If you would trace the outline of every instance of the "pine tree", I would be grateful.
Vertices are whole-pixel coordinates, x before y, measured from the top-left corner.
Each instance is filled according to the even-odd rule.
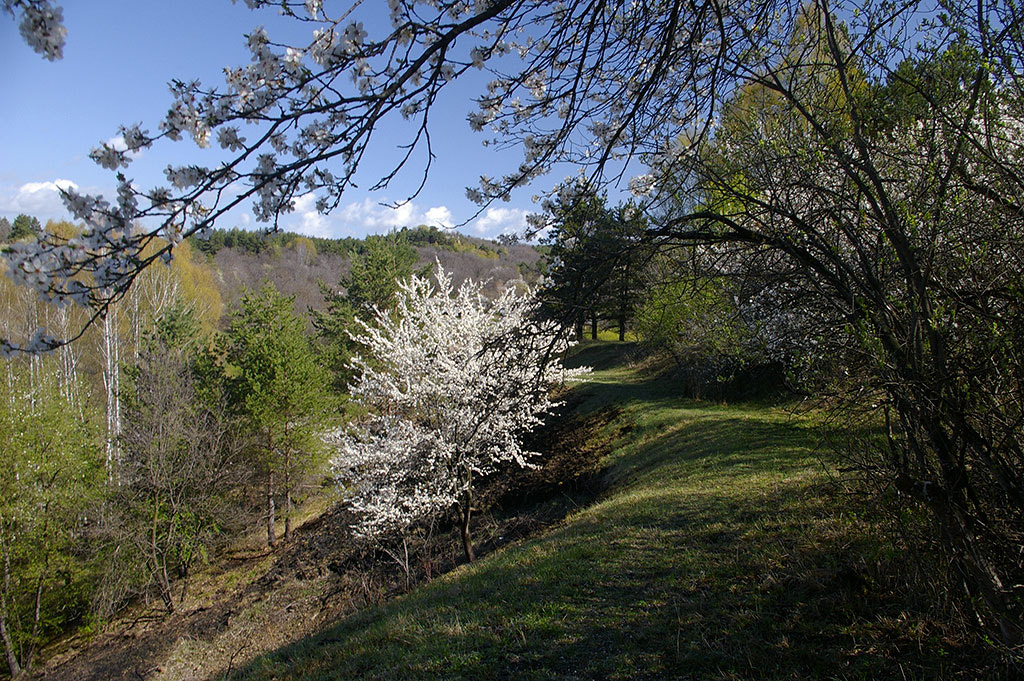
[[[254,457],[265,479],[267,538],[269,546],[276,546],[276,498],[283,493],[285,505],[284,538],[290,539],[293,507],[296,485],[304,475],[315,471],[324,459],[319,434],[326,430],[332,403],[302,320],[294,311],[294,297],[284,297],[269,281],[258,291],[245,294],[232,318],[226,340],[226,352],[231,398],[235,407],[255,440]]]

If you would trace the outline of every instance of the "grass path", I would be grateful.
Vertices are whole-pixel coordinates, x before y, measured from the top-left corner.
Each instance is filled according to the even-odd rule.
[[[902,607],[873,581],[871,566],[890,560],[857,513],[836,503],[816,452],[817,421],[762,406],[718,406],[675,399],[668,382],[646,379],[615,362],[614,346],[597,346],[587,358],[602,369],[580,391],[583,411],[613,406],[621,411],[608,428],[618,444],[607,461],[607,494],[542,537],[497,552],[380,607],[362,611],[310,638],[258,659],[235,676],[240,679],[812,679],[931,678],[944,675],[942,642],[919,625],[912,633]]]

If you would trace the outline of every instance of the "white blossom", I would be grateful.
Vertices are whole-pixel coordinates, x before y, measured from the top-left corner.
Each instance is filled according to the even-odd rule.
[[[142,130],[140,124],[126,126],[121,126],[120,133],[125,145],[127,151],[133,152],[143,148],[151,146],[152,142],[146,132]]]
[[[634,196],[641,197],[649,196],[655,188],[655,180],[654,175],[646,174],[630,178],[629,185],[629,190]]]
[[[128,160],[125,153],[103,142],[101,147],[92,149],[90,156],[92,160],[102,167],[107,169],[114,170],[128,165]]]
[[[29,46],[50,61],[62,59],[67,31],[63,24],[63,15],[62,8],[56,6],[49,0],[3,0],[3,7],[13,15],[19,9],[22,13],[22,19],[19,26],[19,32]]]
[[[471,51],[470,56],[473,67],[480,69],[484,68],[487,55],[485,51],[479,47],[474,47]]]
[[[186,188],[198,185],[204,175],[204,169],[197,166],[184,166],[178,167],[168,166],[165,170],[165,175],[170,183],[177,188]]]
[[[285,50],[284,65],[285,70],[291,75],[296,76],[302,74],[302,62],[304,55],[303,50],[290,47]]]
[[[414,522],[466,503],[476,479],[492,474],[502,463],[528,467],[533,453],[522,449],[521,436],[541,423],[543,415],[557,406],[549,393],[553,387],[586,373],[586,369],[566,370],[556,358],[566,347],[555,324],[534,322],[535,302],[531,295],[509,288],[495,301],[485,299],[478,284],[468,280],[455,291],[450,275],[438,266],[436,288],[428,279],[416,276],[400,284],[396,312],[376,311],[374,324],[363,324],[363,331],[353,338],[368,350],[353,361],[361,375],[351,389],[353,399],[370,413],[365,419],[339,438],[339,449],[334,464],[341,477],[349,481],[350,499],[361,519],[356,529],[366,536],[404,528]]]
[[[238,128],[234,126],[221,127],[218,131],[218,142],[221,148],[227,149],[233,151],[245,148],[245,138],[240,136]]]

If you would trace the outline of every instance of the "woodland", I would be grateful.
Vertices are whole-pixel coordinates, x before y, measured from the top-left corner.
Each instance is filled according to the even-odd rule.
[[[260,27],[246,35],[252,63],[226,72],[223,86],[176,82],[169,114],[153,129],[122,125],[123,147],[103,142],[91,157],[117,175],[116,199],[61,190],[74,222],[2,221],[5,384],[0,502],[0,627],[9,673],[151,678],[1021,678],[1024,640],[1024,211],[1019,201],[1024,180],[1024,18],[1015,2],[694,2],[388,1],[390,27],[377,35],[332,3],[246,0],[316,26],[309,45],[282,45]],[[522,150],[523,161],[466,190],[481,209],[567,165],[578,171],[541,194],[528,232],[491,242],[421,226],[359,240],[313,239],[273,230],[307,191],[324,214],[339,206],[382,119],[409,120],[408,154],[377,185],[384,188],[424,147],[430,172],[429,112],[441,90],[472,69],[493,77],[467,119],[493,145]],[[213,140],[230,157],[217,167],[168,166],[167,186],[144,190],[127,178],[136,151],[189,140],[204,148]],[[60,8],[48,0],[3,0],[30,45],[46,58],[59,58],[65,35]],[[192,627],[173,646],[132,658],[110,632],[134,632],[142,619],[163,636],[162,622]],[[217,226],[243,200],[270,229],[263,235]]]

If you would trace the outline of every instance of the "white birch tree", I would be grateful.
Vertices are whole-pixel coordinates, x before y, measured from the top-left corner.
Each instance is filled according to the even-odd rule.
[[[368,410],[368,415],[343,435],[335,464],[349,484],[351,505],[362,517],[355,530],[366,537],[402,531],[414,523],[454,509],[458,512],[461,536],[467,559],[474,560],[470,523],[476,482],[508,464],[527,467],[534,452],[524,450],[520,437],[541,423],[543,415],[558,406],[550,391],[586,370],[564,368],[559,355],[569,347],[555,324],[533,320],[536,304],[532,295],[509,288],[493,302],[481,295],[482,284],[468,280],[456,291],[450,275],[438,266],[437,285],[417,275],[399,285],[395,312],[377,311],[371,323],[361,323],[362,332],[353,338],[369,351],[353,361],[360,375],[351,389],[354,401]]]

